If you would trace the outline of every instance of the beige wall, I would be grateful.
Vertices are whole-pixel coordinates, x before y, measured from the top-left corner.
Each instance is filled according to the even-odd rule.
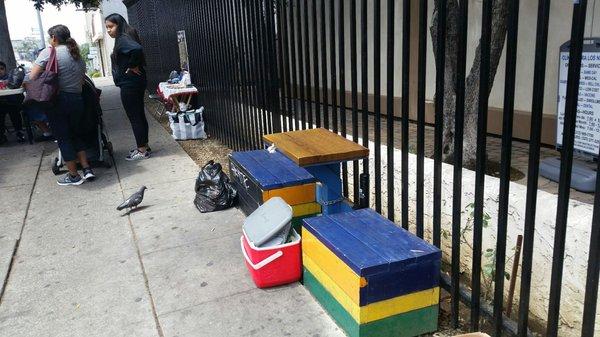
[[[537,1],[520,1],[518,54],[515,109],[515,138],[529,139],[529,121],[530,115],[536,32],[537,8]],[[570,38],[572,10],[572,1],[552,1],[551,5],[544,109],[543,142],[554,145],[555,137],[555,124],[559,47]],[[504,54],[500,62],[490,99],[490,133],[501,133],[505,62]],[[402,13],[402,1],[396,0],[395,5],[395,37],[394,79],[395,114],[400,115],[399,100],[401,93]],[[467,71],[470,69],[481,30],[481,0],[469,0],[469,15]],[[413,2],[413,18],[411,52],[411,90],[411,115],[415,116],[416,102],[417,32],[418,2]],[[381,91],[384,100],[387,94],[386,79],[388,65],[387,58],[387,1],[383,0],[381,4]],[[431,103],[435,89],[435,61],[433,57],[431,38],[427,33],[426,99]],[[373,94],[373,63],[373,1],[368,1],[369,20],[368,25],[368,37],[369,93]],[[600,6],[594,6],[594,0],[588,3],[588,18],[586,24],[586,36],[600,36]],[[345,9],[346,91],[350,90],[351,81],[350,72],[350,49],[349,2],[345,1]],[[361,12],[358,4],[357,13],[357,31],[358,73],[359,92],[361,90],[360,61],[360,20]],[[433,107],[429,105],[427,117],[428,122],[433,122]],[[428,25],[430,24],[433,2],[429,1]],[[331,47],[327,32],[327,61]],[[336,22],[338,18],[337,10],[340,0],[336,0]],[[309,21],[311,27],[314,18],[310,14]],[[312,10],[313,1],[309,1],[309,9]],[[329,20],[329,6],[325,17]],[[320,16],[316,18],[320,28]],[[338,54],[338,47],[336,46],[336,61]],[[381,106],[385,114],[385,104]],[[312,32],[309,37],[312,45]],[[336,40],[337,38],[337,21],[336,23]],[[339,90],[339,79],[337,84]]]

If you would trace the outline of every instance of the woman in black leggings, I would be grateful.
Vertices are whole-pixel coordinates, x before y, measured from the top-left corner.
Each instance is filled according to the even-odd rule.
[[[122,104],[129,119],[131,124],[137,145],[127,156],[126,159],[131,161],[136,160],[146,159],[150,157],[150,149],[148,146],[148,123],[145,115],[144,98],[146,86],[145,59],[139,36],[136,30],[129,25],[121,15],[117,14],[112,14],[105,18],[105,24],[109,35],[115,39],[115,43],[112,56],[112,74],[116,86],[120,87]]]

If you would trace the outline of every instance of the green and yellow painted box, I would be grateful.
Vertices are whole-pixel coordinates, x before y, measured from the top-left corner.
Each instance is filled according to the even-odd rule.
[[[439,279],[441,251],[369,209],[305,219],[303,223],[302,249],[303,253],[304,285],[346,332],[350,337],[377,336],[416,336],[437,330],[439,303]]]
[[[296,232],[300,233],[302,219],[320,214],[322,208],[316,201],[316,179],[305,169],[300,167],[291,160],[279,152],[270,153],[266,150],[253,150],[255,151],[233,152],[229,157],[230,173],[232,182],[238,191],[240,208],[247,216],[272,197],[280,197],[293,208],[292,225],[295,225]]]

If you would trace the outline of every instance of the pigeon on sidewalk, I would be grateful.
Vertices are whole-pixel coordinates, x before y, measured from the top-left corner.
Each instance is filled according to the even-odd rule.
[[[124,209],[127,208],[131,209],[138,206],[142,201],[144,196],[144,191],[147,189],[146,186],[142,186],[138,191],[133,194],[128,198],[120,205],[117,208],[119,211]]]

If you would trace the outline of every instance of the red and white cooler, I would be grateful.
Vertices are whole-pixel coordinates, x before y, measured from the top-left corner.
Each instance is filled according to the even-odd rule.
[[[301,250],[301,237],[291,228],[291,242],[269,247],[257,247],[249,240],[244,230],[241,240],[241,249],[245,259],[246,265],[257,287],[262,288],[272,287],[287,284],[301,280],[302,271]]]

